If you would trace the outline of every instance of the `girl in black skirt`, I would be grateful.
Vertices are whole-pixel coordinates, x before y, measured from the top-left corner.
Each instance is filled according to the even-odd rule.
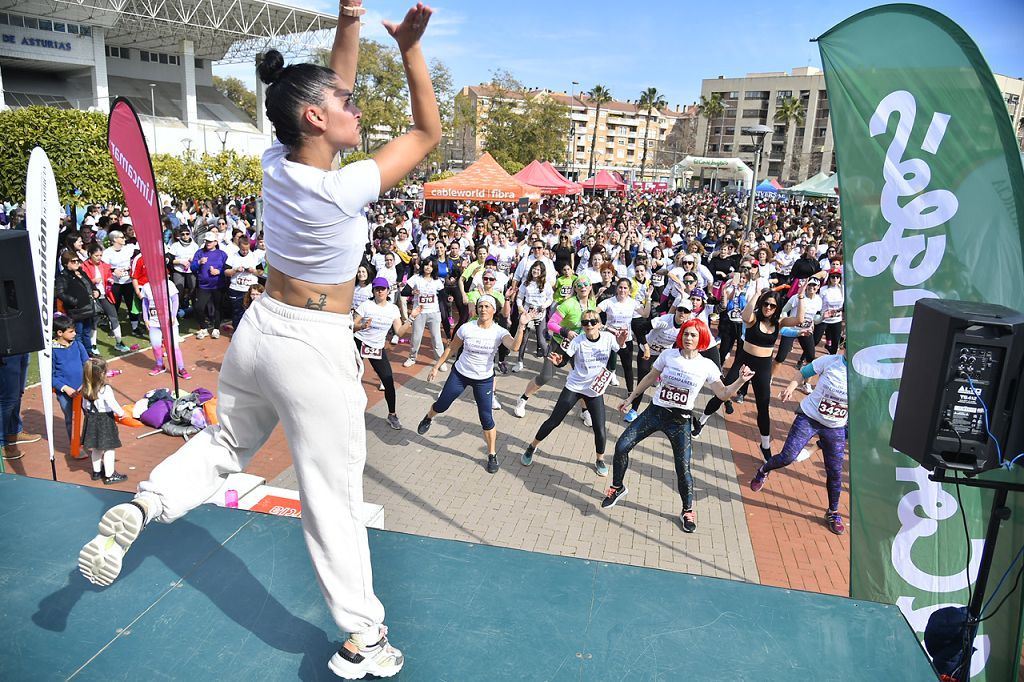
[[[92,480],[103,479],[104,484],[109,485],[125,481],[129,477],[115,471],[115,449],[121,447],[117,425],[113,416],[124,417],[125,412],[117,402],[112,389],[106,382],[107,366],[102,358],[91,358],[84,364],[84,379],[82,388],[84,423],[81,445],[90,453],[93,467]]]

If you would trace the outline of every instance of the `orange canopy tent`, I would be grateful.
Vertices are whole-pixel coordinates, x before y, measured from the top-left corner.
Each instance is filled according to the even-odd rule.
[[[539,188],[526,184],[512,177],[497,163],[489,153],[484,153],[482,157],[455,176],[435,182],[426,183],[424,187],[424,200],[468,200],[498,202],[518,202],[522,197],[534,202],[539,201],[541,193]]]
[[[598,190],[611,190],[624,192],[626,189],[626,184],[616,179],[612,174],[602,169],[591,178],[586,180],[581,183],[585,189]]]
[[[556,195],[577,194],[583,190],[580,186],[564,178],[550,165],[535,160],[512,177],[527,184],[540,188],[542,193],[548,195]]]

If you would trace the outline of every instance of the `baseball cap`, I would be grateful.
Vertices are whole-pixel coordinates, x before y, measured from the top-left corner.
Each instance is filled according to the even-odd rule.
[[[684,310],[687,312],[693,312],[693,306],[689,298],[681,298],[677,303],[676,308]]]
[[[204,241],[209,242],[219,242],[219,235],[213,232],[207,231],[204,236]]]
[[[372,280],[371,284],[371,288],[390,288],[390,285],[387,279],[383,277],[377,277]]]
[[[706,299],[707,297],[706,293],[703,288],[698,287],[692,290],[688,295],[692,298]]]

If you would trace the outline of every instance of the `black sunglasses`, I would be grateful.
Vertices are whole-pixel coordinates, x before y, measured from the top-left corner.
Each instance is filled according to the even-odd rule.
[[[482,280],[485,281],[496,281],[496,278],[494,277],[483,277]]]
[[[767,301],[762,304],[762,307],[774,309],[778,307],[777,303]]]
[[[592,326],[600,324],[600,320],[588,319],[586,320],[582,320],[581,323],[582,326]]]

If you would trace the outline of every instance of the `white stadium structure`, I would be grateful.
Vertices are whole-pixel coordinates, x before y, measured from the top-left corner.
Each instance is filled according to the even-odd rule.
[[[261,105],[255,122],[213,87],[212,63],[256,63],[257,56],[273,46],[289,57],[309,56],[318,47],[329,47],[336,24],[336,16],[257,0],[0,0],[0,109],[42,104],[65,108],[106,111],[116,96],[127,97],[139,112],[151,151],[179,154],[187,150],[198,153],[231,149],[248,154],[259,154],[270,142],[271,129]],[[257,80],[257,102],[263,102],[262,84]]]

